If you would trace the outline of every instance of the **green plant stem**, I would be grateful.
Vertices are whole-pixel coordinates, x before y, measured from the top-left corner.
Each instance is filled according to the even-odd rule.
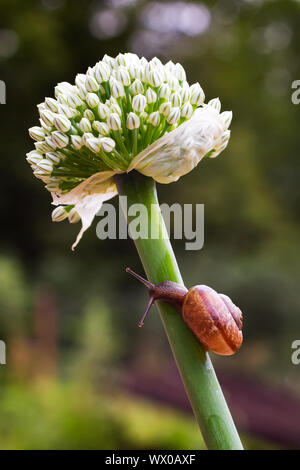
[[[208,354],[185,324],[180,316],[170,305],[156,302],[183,382],[197,421],[208,449],[239,449],[243,448]],[[159,232],[159,238],[136,239],[135,244],[146,273],[149,280],[154,283],[169,280],[183,284],[181,276],[169,239],[163,236],[166,231],[157,198],[155,183],[152,179],[135,172],[127,174],[116,175],[115,179],[120,196],[127,196],[127,207],[138,203],[146,206],[148,214],[148,227],[152,224]],[[123,197],[120,201],[123,208],[127,213]],[[128,224],[134,219],[126,214]]]

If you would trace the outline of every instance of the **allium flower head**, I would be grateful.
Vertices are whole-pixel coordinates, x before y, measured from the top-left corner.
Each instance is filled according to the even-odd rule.
[[[221,105],[218,97],[204,104],[205,96],[199,83],[188,85],[183,67],[170,61],[164,65],[156,57],[150,61],[128,52],[113,58],[106,55],[94,67],[90,67],[85,74],[77,74],[74,85],[67,82],[60,83],[55,87],[54,98],[46,98],[44,103],[38,105],[41,126],[34,126],[28,130],[35,143],[35,150],[27,154],[27,161],[31,166],[35,176],[43,181],[53,197],[53,204],[58,206],[52,215],[54,221],[60,221],[67,218],[72,223],[82,220],[82,228],[74,245],[76,245],[103,202],[117,193],[113,178],[114,174],[128,172],[134,169],[161,183],[173,182],[193,169],[204,156],[215,157],[227,146],[230,135],[229,127],[232,117],[232,112],[220,113]]]

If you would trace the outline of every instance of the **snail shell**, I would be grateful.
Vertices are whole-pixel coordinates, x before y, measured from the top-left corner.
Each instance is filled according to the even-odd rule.
[[[191,288],[185,296],[182,308],[182,315],[183,319],[188,326],[207,350],[211,350],[218,354],[225,355],[232,355],[239,349],[243,341],[242,328],[242,313],[238,307],[234,305],[230,298],[223,294],[219,294],[210,287],[203,285],[198,285]]]

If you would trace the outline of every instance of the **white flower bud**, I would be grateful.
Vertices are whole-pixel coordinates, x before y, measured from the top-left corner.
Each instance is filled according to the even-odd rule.
[[[113,69],[115,65],[115,60],[116,62],[115,58],[113,58],[110,56],[106,54],[105,54],[102,60],[105,63],[110,67],[110,71],[111,70]]]
[[[91,125],[90,121],[86,118],[82,118],[80,122],[79,123],[79,128],[80,128],[82,132],[86,133],[91,131]]]
[[[120,116],[122,116],[122,111],[120,107],[117,103],[112,103],[109,110],[110,110],[110,113],[116,113]]]
[[[148,88],[146,94],[147,103],[150,104],[151,104],[157,101],[157,95],[155,91],[151,88]]]
[[[112,78],[110,81],[110,87],[111,95],[115,98],[123,97],[125,94],[125,92],[123,84],[119,81]]]
[[[100,138],[100,143],[102,148],[105,152],[109,153],[113,151],[115,147],[115,141],[112,139],[108,137],[102,137],[104,138]]]
[[[64,206],[57,206],[52,212],[51,217],[53,222],[59,222],[67,218],[68,216],[68,212],[65,210]]]
[[[186,80],[186,75],[185,71],[183,67],[180,63],[176,63],[176,64],[173,69],[173,72],[178,80],[181,81]]]
[[[43,102],[37,105],[38,111],[40,114],[40,111],[47,109],[45,103],[46,102]]]
[[[224,123],[226,129],[228,129],[231,123],[233,114],[232,115],[232,111],[225,111],[220,114],[220,116]]]
[[[82,86],[78,87],[77,92],[79,97],[84,101],[87,93],[87,91],[84,85]]]
[[[40,124],[41,126],[47,134],[51,132],[52,128],[52,126],[50,126],[50,127],[46,125],[44,121],[41,119],[39,119]]]
[[[69,94],[67,98],[67,103],[70,107],[75,108],[76,108],[83,105],[84,104],[83,101],[77,94],[73,93],[71,94]]]
[[[82,137],[82,141],[83,145],[87,146],[87,141],[92,138],[94,138],[94,137],[93,133],[89,132],[85,133],[84,133]]]
[[[87,76],[85,82],[85,87],[88,92],[94,92],[99,90],[99,85],[95,78],[91,76]]]
[[[45,135],[44,130],[40,127],[36,126],[29,128],[29,133],[30,137],[36,141],[43,141],[45,137]]]
[[[46,153],[46,159],[51,163],[56,164],[60,163],[60,159],[61,160],[58,154],[54,152],[50,152]]]
[[[38,168],[43,171],[44,171],[45,176],[47,174],[51,174],[53,170],[53,165],[50,161],[46,159],[43,159],[37,163]]]
[[[66,105],[60,105],[59,110],[60,114],[64,114],[68,119],[73,119],[79,116],[80,116],[80,114],[77,110]]]
[[[215,98],[211,100],[210,100],[207,105],[211,107],[217,111],[218,112],[220,112],[221,108],[221,103],[219,99],[220,98]]]
[[[57,100],[59,104],[68,105],[68,95],[64,93],[59,93],[57,96]]]
[[[93,110],[88,109],[84,111],[83,116],[85,118],[92,122],[95,120],[95,116],[93,112],[91,111]]]
[[[200,83],[194,83],[190,88],[190,94],[191,96],[190,101],[192,105],[198,106],[202,104],[204,102],[205,96],[203,91],[199,84]]]
[[[136,95],[145,93],[144,92],[144,88],[142,83],[139,79],[135,79],[135,80],[132,84],[130,88],[131,94],[135,96]]]
[[[148,113],[144,111],[145,112],[143,112],[139,114],[140,120],[144,120],[142,121],[146,122],[148,118]]]
[[[146,68],[146,67],[148,63],[147,59],[144,57],[143,56],[140,60],[140,63],[141,67]]]
[[[55,114],[48,110],[41,110],[40,112],[40,116],[43,121],[46,125],[47,126],[51,128],[52,127],[55,116]]]
[[[137,65],[133,63],[131,63],[128,68],[129,74],[132,79],[138,78],[136,76],[136,73]]]
[[[149,123],[153,126],[156,127],[160,124],[160,114],[157,110],[156,112],[153,112],[149,115],[148,122]]]
[[[191,97],[189,87],[183,87],[180,91],[180,95],[182,102],[183,103],[187,103],[190,99],[190,95]]]
[[[50,175],[48,173],[41,169],[38,168],[34,170],[33,173],[35,177],[42,180],[43,182],[48,183],[49,179],[50,179]]]
[[[100,84],[109,80],[110,74],[110,68],[108,64],[103,61],[101,61],[97,63],[95,67],[95,77],[98,83]]]
[[[91,67],[89,66],[86,73],[86,76],[89,76],[94,78],[94,67]]]
[[[220,144],[223,145],[225,141],[227,143],[229,140],[231,133],[231,131],[230,130],[226,130],[222,135],[220,140]]]
[[[125,86],[129,86],[131,82],[130,76],[128,70],[124,67],[120,66],[117,72],[117,79]]]
[[[82,147],[83,143],[82,141],[82,137],[77,135],[71,135],[71,142],[74,149],[78,150]]]
[[[166,119],[169,124],[173,125],[177,123],[180,118],[180,108],[176,107],[172,107],[170,112]]]
[[[162,98],[168,100],[171,94],[171,90],[168,84],[167,83],[163,83],[159,91],[159,95],[161,99]]]
[[[57,145],[58,148],[63,148],[67,146],[69,142],[69,140],[68,136],[58,131],[54,131],[52,134],[52,139],[53,143]]]
[[[164,102],[166,103],[162,103],[159,108],[159,112],[164,116],[167,117],[169,114],[171,110],[171,106],[170,102]]]
[[[119,114],[113,113],[108,116],[107,123],[110,128],[111,129],[115,131],[119,131],[122,129],[120,116],[118,115]]]
[[[170,73],[174,74],[175,72],[175,65],[171,60],[169,61],[165,64],[166,71],[167,69]]]
[[[71,127],[71,123],[68,118],[62,115],[56,115],[53,122],[54,125],[59,131],[64,132],[68,132]]]
[[[87,139],[86,145],[92,152],[97,153],[101,150],[100,141],[98,138],[94,137]]]
[[[176,92],[172,94],[170,98],[170,101],[173,107],[180,107],[181,105],[181,98],[179,93]]]
[[[27,158],[26,159],[30,165],[36,165],[43,160],[43,155],[40,153],[34,150],[29,152],[26,155]]]
[[[51,136],[47,136],[46,138],[45,136],[45,141],[49,148],[49,149],[54,150],[56,150],[57,147],[56,144],[53,143]]]
[[[150,64],[160,69],[162,69],[164,67],[161,61],[156,57],[155,57],[151,59]]]
[[[86,75],[84,74],[77,74],[75,80],[76,85],[80,88],[80,87],[84,87],[85,85]]]
[[[167,81],[172,91],[176,91],[180,88],[178,79],[173,75],[169,75]]]
[[[70,93],[72,93],[75,87],[68,82],[60,82],[60,84],[59,82],[55,88],[55,95],[57,98],[59,94]]]
[[[139,63],[139,58],[137,54],[131,53],[127,53],[125,54],[127,66],[129,62],[131,64],[134,63]]]
[[[135,96],[134,95],[132,102],[132,107],[135,112],[143,112],[145,108],[147,103],[145,95],[139,94]]]
[[[124,54],[119,53],[115,60],[116,60],[116,63],[120,66],[126,66],[126,59]]]
[[[161,86],[163,82],[163,78],[157,70],[151,67],[150,72],[147,77],[148,81],[149,84],[155,88]]]
[[[70,223],[76,223],[80,221],[81,219],[80,215],[78,213],[75,208],[72,208],[70,212],[68,214],[68,219]]]
[[[127,117],[126,123],[126,127],[131,130],[132,130],[136,129],[140,127],[140,120],[138,116],[135,113],[131,112],[130,112]]]
[[[47,109],[55,113],[58,111],[58,103],[55,99],[47,97],[45,100],[45,105]]]
[[[51,181],[46,185],[46,189],[50,192],[59,192],[59,184],[57,180],[53,181]],[[51,177],[50,180],[52,179]]]
[[[109,133],[109,128],[107,124],[103,122],[98,121],[94,121],[92,125],[92,128],[97,131],[100,135],[108,135]]]
[[[98,96],[94,93],[87,93],[85,98],[86,100],[87,105],[91,108],[95,108],[99,105],[100,101]]]
[[[187,102],[182,106],[181,111],[181,116],[184,118],[188,119],[192,116],[193,112],[193,108],[191,104],[188,102]]]
[[[108,117],[109,113],[109,109],[108,106],[102,103],[101,102],[98,106],[98,113],[100,118],[104,120]]]
[[[49,146],[46,141],[38,141],[40,142],[35,142],[34,146],[38,152],[44,153],[52,149],[53,148]]]

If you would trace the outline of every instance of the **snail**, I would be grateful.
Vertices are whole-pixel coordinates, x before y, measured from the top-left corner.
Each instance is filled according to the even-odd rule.
[[[216,353],[222,355],[232,355],[240,348],[243,338],[242,331],[242,312],[231,300],[228,296],[218,293],[211,288],[205,285],[197,285],[189,289],[177,283],[170,281],[164,281],[156,285],[150,282],[134,272],[129,267],[125,270],[132,275],[146,286],[149,290],[149,301],[145,311],[138,325],[142,328],[146,316],[152,305],[157,300],[172,305],[181,315],[184,321],[197,338],[202,344],[206,350],[211,350]]]

